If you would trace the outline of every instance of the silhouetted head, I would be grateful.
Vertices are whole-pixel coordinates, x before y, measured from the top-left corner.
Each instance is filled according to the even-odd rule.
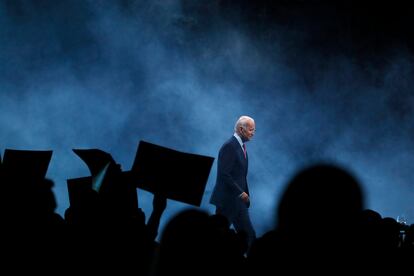
[[[278,228],[282,233],[286,233],[292,235],[308,233],[313,236],[318,235],[340,235],[351,228],[355,227],[358,223],[363,206],[363,197],[359,182],[346,170],[337,166],[329,164],[317,164],[299,171],[289,182],[283,194],[278,207]]]
[[[189,209],[180,212],[171,219],[167,224],[162,234],[160,242],[160,252],[159,275],[197,275],[204,271],[213,263],[211,259],[214,255],[215,248],[213,244],[212,233],[212,229],[208,214],[202,211],[193,209]]]
[[[214,215],[210,215],[209,219],[212,226],[217,228],[222,229],[229,230],[230,228],[230,224],[228,219],[224,215],[218,214],[212,214]]]

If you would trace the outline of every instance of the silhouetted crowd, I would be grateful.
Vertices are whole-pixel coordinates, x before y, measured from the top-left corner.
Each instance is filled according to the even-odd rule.
[[[153,276],[172,275],[292,275],[298,273],[327,273],[331,274],[368,272],[377,273],[390,268],[397,273],[412,270],[414,246],[414,225],[405,225],[390,217],[383,217],[376,211],[364,208],[364,200],[360,185],[354,177],[344,169],[331,164],[317,164],[298,171],[287,184],[280,199],[274,217],[270,214],[263,214],[263,218],[276,222],[274,229],[257,238],[252,247],[247,251],[246,235],[234,231],[224,216],[209,214],[201,209],[190,208],[175,215],[167,224],[157,243],[159,221],[167,205],[167,199],[160,196],[154,195],[153,210],[148,220],[138,205],[131,206],[126,181],[114,170],[110,188],[100,190],[85,188],[73,194],[71,203],[63,217],[56,213],[56,201],[52,190],[54,183],[48,179],[14,171],[0,170],[2,237],[2,266],[5,271],[39,273],[115,273],[119,275],[149,275]]]

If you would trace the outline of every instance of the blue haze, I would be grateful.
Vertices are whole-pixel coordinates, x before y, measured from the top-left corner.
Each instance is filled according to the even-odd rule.
[[[411,180],[414,167],[413,54],[399,43],[383,53],[381,65],[369,61],[363,62],[347,51],[323,49],[307,44],[310,34],[306,30],[285,24],[275,24],[264,31],[254,32],[247,25],[221,16],[219,1],[191,5],[178,1],[4,1],[0,2],[0,148],[35,149],[54,149],[47,177],[55,181],[54,190],[58,204],[57,212],[63,214],[68,205],[66,179],[89,175],[86,166],[70,149],[75,148],[99,148],[112,154],[125,170],[130,169],[139,139],[184,151],[216,157],[220,145],[232,134],[234,123],[240,115],[249,115],[256,119],[257,134],[248,145],[250,162],[249,179],[252,201],[251,216],[259,236],[274,225],[274,212],[279,196],[290,176],[302,166],[318,160],[330,160],[344,165],[360,179],[366,196],[366,207],[377,210],[384,216],[406,215],[410,223],[414,222],[414,185]],[[215,181],[216,167],[215,162],[206,189],[201,208],[213,213],[213,207],[207,203]],[[191,206],[170,200],[161,227],[178,211]],[[152,197],[148,192],[138,190],[140,207],[150,216]]]

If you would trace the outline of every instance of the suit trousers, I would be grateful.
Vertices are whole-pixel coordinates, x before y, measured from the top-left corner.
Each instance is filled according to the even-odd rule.
[[[249,209],[247,207],[245,208],[240,208],[236,216],[231,219],[228,218],[230,223],[231,224],[232,224],[237,233],[239,233],[243,232],[246,234],[248,249],[249,249],[256,238],[256,233],[251,222],[249,213]],[[218,214],[223,215],[227,217],[225,214],[221,209],[217,207],[216,210],[216,214]]]

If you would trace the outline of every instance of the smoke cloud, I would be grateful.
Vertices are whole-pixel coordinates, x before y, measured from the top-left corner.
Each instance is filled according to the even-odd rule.
[[[367,37],[368,28],[359,16],[351,22],[345,8],[341,14],[332,4],[305,4],[288,6],[283,0],[277,5],[250,6],[249,1],[242,1],[237,5],[224,1],[119,1],[4,1],[0,3],[0,136],[1,148],[32,149],[53,149],[54,153],[47,176],[56,182],[54,189],[60,215],[69,206],[66,179],[89,175],[87,168],[71,150],[75,148],[99,148],[112,154],[125,170],[130,170],[139,140],[145,140],[183,151],[216,157],[221,144],[232,135],[234,123],[241,114],[255,118],[257,130],[254,140],[248,143],[249,159],[249,182],[252,200],[251,215],[257,232],[260,236],[274,226],[275,211],[281,192],[289,179],[302,166],[321,160],[330,160],[346,167],[360,180],[365,193],[366,207],[379,211],[384,216],[405,215],[410,223],[414,221],[412,172],[414,168],[413,54],[401,35],[388,44],[376,44],[377,33]],[[207,185],[201,208],[213,212],[213,206],[208,203],[215,182],[216,168],[215,162]],[[139,204],[148,217],[151,211],[152,195],[138,189]],[[160,227],[179,210],[190,206],[170,200]]]

